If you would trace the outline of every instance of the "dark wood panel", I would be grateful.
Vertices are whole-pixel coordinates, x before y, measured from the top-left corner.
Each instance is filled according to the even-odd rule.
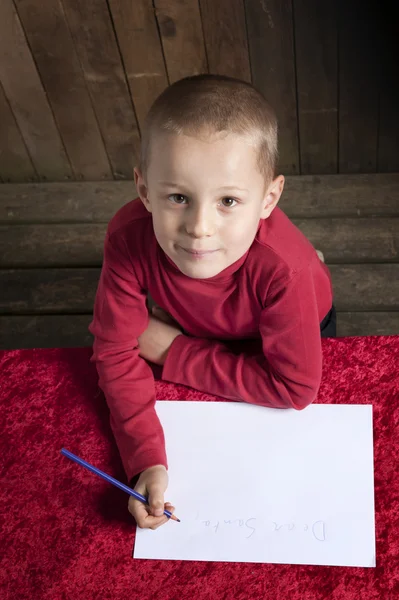
[[[380,84],[379,77],[379,48],[376,21],[377,0],[370,0],[366,2],[359,0],[337,0],[339,8],[339,173],[358,172],[372,172],[376,171],[378,124],[378,101]]]
[[[60,0],[14,0],[37,67],[51,106],[76,179],[100,180],[104,178],[113,179],[109,163],[83,75]]]
[[[32,164],[31,160],[15,119],[8,101],[4,93],[3,87],[0,82],[0,180],[5,181],[27,181],[36,179],[37,175]]]
[[[68,225],[26,225],[0,226],[0,267],[72,266],[100,266],[102,261],[102,254],[103,244],[106,228],[106,224],[75,224]]]
[[[108,222],[119,208],[137,196],[134,182],[87,182],[16,184],[0,184],[0,222],[7,223],[30,222],[44,223],[61,222]],[[373,216],[399,216],[399,174],[384,174],[356,175],[288,176],[280,206],[290,217],[303,218]]]
[[[202,26],[198,0],[159,0],[155,0],[156,15],[160,31],[169,80],[172,83],[184,77],[208,72]]]
[[[167,87],[168,83],[164,61],[161,42],[158,31],[152,0],[135,0],[134,4],[131,0],[109,0],[110,7],[117,37],[123,60],[131,95],[133,99],[139,126],[142,127],[148,110],[158,95]]]
[[[399,312],[342,312],[337,314],[337,333],[338,337],[351,336],[380,335],[399,335]]]
[[[204,0],[200,0],[200,6],[209,71],[210,73],[231,76],[247,81],[251,81],[251,75],[243,0]]]
[[[279,123],[279,171],[285,174],[296,174],[300,173],[298,130],[296,94],[296,82],[293,35],[293,25],[292,4],[291,0],[270,0],[266,1],[252,0],[247,0],[245,4],[249,46],[251,60],[252,82],[263,94],[273,107],[276,112]]]
[[[399,6],[397,2],[382,2],[379,11],[379,28],[384,33],[381,39],[380,59],[379,64],[381,83],[379,114],[378,149],[377,165],[378,171],[385,172],[399,171],[399,113],[398,109],[399,103],[399,47],[398,38]]]
[[[320,0],[297,0],[293,3],[294,11],[298,109],[301,170],[302,174],[323,173],[337,173],[338,132],[337,43],[337,10],[336,1],[320,2]]]
[[[0,267],[64,266],[97,266],[101,264],[103,241],[106,228],[106,224],[75,224],[69,225],[57,224],[50,227],[46,225],[0,225]],[[360,219],[311,219],[293,220],[315,247],[323,252],[327,263],[399,262],[399,218]]]
[[[333,284],[334,302],[338,311],[372,311],[399,310],[399,264],[360,264],[354,265],[347,264],[343,265],[329,265]]]
[[[0,313],[5,314],[91,313],[100,273],[100,268],[48,268],[39,269],[0,270],[0,285],[2,292],[0,299]],[[379,264],[377,265],[331,265],[330,269],[333,281],[334,302],[338,311],[372,311],[399,310],[399,264]]]
[[[40,316],[0,316],[0,349],[46,348],[57,347],[70,347],[91,346],[93,339],[91,335],[88,331],[88,327],[91,321],[91,315],[42,315]]]
[[[321,217],[388,216],[399,216],[399,174],[367,174],[339,175],[331,175],[287,177],[284,192],[280,202],[281,208],[291,217],[302,217],[306,218]]]
[[[18,16],[12,0],[1,0],[0,5],[0,79],[6,95],[11,106],[20,131],[36,170],[41,178],[58,181],[71,177],[72,171],[56,126],[51,109],[33,60]]]
[[[34,222],[43,223],[66,222],[108,222],[119,208],[137,196],[134,181],[115,181],[111,182],[81,182],[34,184],[0,184],[0,222]]]
[[[107,3],[102,0],[62,0],[85,77],[115,179],[131,179],[133,175],[133,166],[139,159],[139,133],[122,61],[118,48]]]
[[[75,269],[71,268],[57,269],[47,268],[49,269],[34,269],[0,270],[0,287],[2,291],[0,298],[0,314],[13,314],[17,315],[32,314],[70,313],[71,314],[88,313],[92,311],[99,278],[101,270],[97,268]]]
[[[92,345],[92,337],[88,331],[88,327],[92,319],[91,315],[38,315],[34,316],[0,316],[0,349],[12,349],[50,347],[76,347]],[[399,335],[399,312],[342,312],[337,314],[337,330],[338,336],[392,335]]]
[[[399,262],[399,217],[390,219],[380,218],[375,219],[371,218],[345,219],[337,218],[292,220],[318,250],[323,251],[326,263]]]

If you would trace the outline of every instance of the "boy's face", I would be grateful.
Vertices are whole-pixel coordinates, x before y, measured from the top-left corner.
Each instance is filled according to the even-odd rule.
[[[154,230],[158,243],[183,274],[192,278],[203,279],[215,276],[242,257],[250,247],[256,234],[260,220],[268,217],[278,202],[284,186],[284,176],[279,176],[267,186],[257,164],[257,150],[248,143],[243,136],[232,134],[222,137],[217,134],[200,137],[163,133],[153,138],[151,145],[151,153],[145,181],[139,170],[135,169],[136,186],[141,199],[148,210],[152,213]]]

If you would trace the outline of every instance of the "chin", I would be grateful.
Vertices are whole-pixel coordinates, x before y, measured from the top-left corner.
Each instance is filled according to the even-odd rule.
[[[218,269],[213,266],[205,267],[207,266],[196,266],[182,265],[178,264],[177,266],[182,273],[187,276],[194,279],[205,279],[213,277],[219,274],[223,270],[222,268]]]

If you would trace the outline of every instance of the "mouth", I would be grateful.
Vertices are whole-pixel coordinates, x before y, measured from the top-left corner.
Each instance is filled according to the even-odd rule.
[[[197,250],[186,248],[180,246],[181,249],[188,254],[194,257],[201,257],[208,256],[217,252],[219,250]]]

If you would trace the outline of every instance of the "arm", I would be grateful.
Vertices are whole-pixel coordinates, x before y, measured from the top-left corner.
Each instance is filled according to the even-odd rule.
[[[233,400],[246,402],[270,407],[303,409],[315,399],[320,385],[322,364],[321,340],[317,306],[311,274],[307,270],[298,274],[287,286],[275,293],[274,297],[262,312],[260,323],[263,353],[258,355],[235,354],[229,351],[225,344],[209,340],[180,336],[175,339],[167,355],[163,372],[164,379]]]
[[[147,329],[149,319],[146,304],[146,294],[141,288],[125,249],[119,247],[120,242],[114,240],[107,234],[104,247],[104,261],[95,302],[93,320],[90,326],[90,331],[94,336],[93,359],[96,363],[99,376],[99,384],[104,392],[111,414],[111,425],[128,479],[148,468],[157,465],[167,466],[163,431],[155,410],[155,388],[153,375],[149,366],[139,355],[137,338]]]

